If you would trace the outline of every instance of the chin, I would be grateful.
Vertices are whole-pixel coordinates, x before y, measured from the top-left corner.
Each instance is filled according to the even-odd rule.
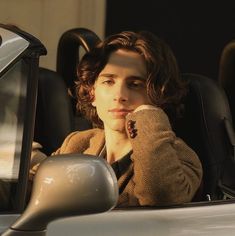
[[[119,120],[121,121],[116,121],[111,123],[109,126],[112,130],[122,132],[126,132],[125,124],[125,120]]]
[[[122,132],[126,132],[125,125],[115,125],[117,126],[113,126],[112,129],[116,131]]]

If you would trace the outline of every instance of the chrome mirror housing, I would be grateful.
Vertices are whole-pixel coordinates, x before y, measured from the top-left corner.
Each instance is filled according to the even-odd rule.
[[[111,209],[116,205],[118,197],[118,188],[116,176],[112,168],[104,159],[88,155],[76,154],[71,154],[67,155],[60,155],[47,158],[40,166],[35,176],[32,191],[31,199],[26,209],[19,219],[5,232],[1,236],[12,235],[36,235],[40,236],[45,235],[47,226],[50,221],[63,217],[74,216],[87,214],[98,213],[107,211]]]

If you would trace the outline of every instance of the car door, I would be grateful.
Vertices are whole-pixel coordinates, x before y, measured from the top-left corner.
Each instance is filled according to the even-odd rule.
[[[37,91],[37,73],[39,56],[46,53],[44,46],[36,39],[30,35],[13,26],[7,25],[0,25],[0,115],[0,230],[12,222],[15,217],[11,214],[19,214],[24,210],[27,200],[27,193],[29,186],[28,182],[30,158],[34,125],[35,108]]]

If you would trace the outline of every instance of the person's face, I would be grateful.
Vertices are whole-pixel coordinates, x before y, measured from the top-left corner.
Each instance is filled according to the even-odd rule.
[[[139,106],[145,104],[150,104],[149,100],[147,96],[146,85],[146,78],[147,74],[146,67],[144,60],[141,55],[135,52],[123,50],[119,49],[111,54],[107,63],[103,70],[100,73],[94,85],[93,94],[94,92],[94,99],[92,105],[96,107],[99,118],[103,121],[105,129],[109,129],[124,132],[125,130],[125,118],[128,113],[132,112]]]

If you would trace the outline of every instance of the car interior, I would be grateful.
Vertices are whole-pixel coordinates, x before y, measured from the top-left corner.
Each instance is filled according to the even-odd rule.
[[[173,128],[177,136],[183,139],[198,155],[202,163],[204,173],[202,186],[196,195],[194,201],[220,200],[235,197],[235,139],[234,131],[235,107],[230,94],[234,88],[235,81],[232,81],[235,74],[234,66],[229,69],[222,62],[223,70],[220,74],[220,78],[221,84],[203,75],[195,74],[182,74],[182,78],[189,84],[189,90],[184,102],[184,115],[176,121]],[[57,60],[57,70],[56,72],[43,68],[39,68],[39,78],[37,112],[35,126],[34,140],[42,144],[43,148],[42,151],[48,155],[60,147],[64,138],[71,132],[77,130],[84,130],[92,127],[92,124],[81,115],[76,112],[76,99],[74,95],[74,82],[76,78],[76,65],[79,60],[79,50],[82,48],[87,52],[100,41],[99,37],[93,32],[84,28],[78,28],[67,31],[61,36],[58,47]],[[228,88],[229,92],[221,86],[225,81],[228,82],[225,77],[228,73],[230,77],[233,88],[229,83]],[[233,66],[235,59],[235,53],[229,53],[230,59],[233,54]],[[235,46],[235,42],[233,42],[233,49]]]

